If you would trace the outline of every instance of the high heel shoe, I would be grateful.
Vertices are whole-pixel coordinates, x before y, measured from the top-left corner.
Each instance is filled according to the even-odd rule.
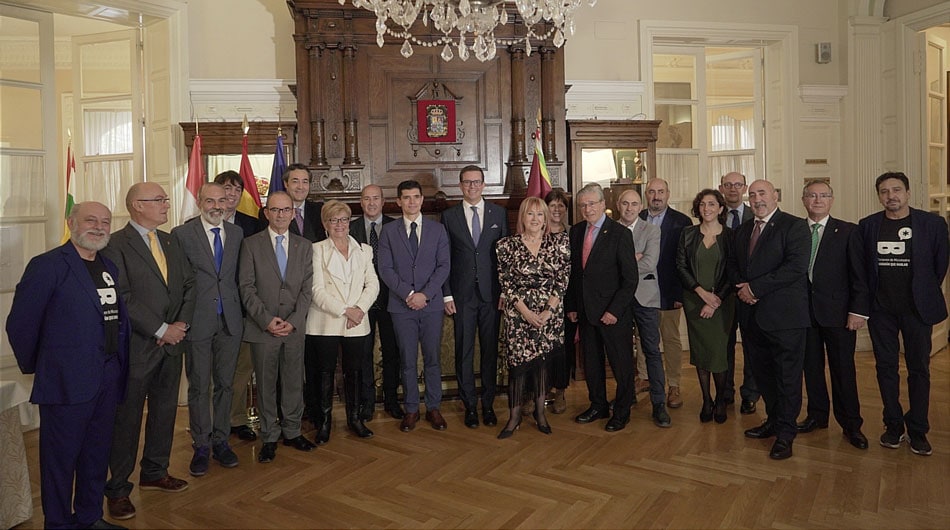
[[[714,417],[714,410],[713,404],[709,401],[704,400],[702,408],[700,413],[699,418],[702,423],[706,423],[712,421]]]
[[[544,424],[540,423],[538,414],[536,409],[533,415],[536,422],[537,427],[540,432],[544,434],[548,435],[552,434],[552,430],[549,424],[545,423]]]
[[[509,438],[513,435],[515,431],[519,429],[521,424],[521,420],[519,416],[518,423],[510,430],[506,428],[501,431],[497,436],[497,439],[505,439]]]
[[[727,419],[726,406],[725,400],[717,399],[716,402],[713,414],[713,418],[717,424],[721,424],[725,423]]]

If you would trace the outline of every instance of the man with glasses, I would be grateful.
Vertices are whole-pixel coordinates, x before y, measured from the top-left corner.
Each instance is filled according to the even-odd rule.
[[[188,487],[188,482],[169,475],[168,470],[174,432],[185,339],[191,324],[195,307],[194,274],[177,239],[156,228],[168,222],[169,198],[160,185],[150,182],[133,184],[126,196],[126,207],[131,218],[128,224],[113,235],[103,254],[115,263],[119,272],[116,286],[127,305],[132,327],[127,397],[117,410],[110,463],[111,477],[105,488],[109,514],[114,519],[128,519],[135,516],[135,509],[129,498],[134,485],[128,480],[135,467],[145,403],[148,402],[139,484],[140,489],[179,493]]]
[[[570,230],[571,274],[564,307],[569,319],[579,324],[590,404],[589,408],[575,418],[576,423],[584,424],[608,417],[609,412],[606,388],[605,354],[616,380],[616,394],[613,413],[605,428],[609,432],[620,431],[629,422],[630,410],[634,398],[633,375],[633,302],[638,283],[638,269],[631,231],[605,215],[605,202],[602,188],[594,182],[583,187],[577,194],[577,202],[584,220],[574,225]],[[654,422],[670,422],[662,402],[653,407]]]
[[[734,233],[743,222],[747,221],[753,217],[752,209],[742,202],[747,190],[746,178],[743,174],[736,172],[729,172],[721,177],[719,189],[725,199],[727,210],[726,224]],[[743,349],[743,377],[739,392],[741,400],[740,414],[753,414],[756,410],[756,403],[760,396],[749,364]],[[738,323],[738,319],[733,319],[733,323],[731,328],[727,345],[727,354],[728,370],[724,392],[727,405],[733,403],[735,398],[735,365]]]
[[[460,170],[459,179],[463,200],[443,213],[442,220],[449,237],[451,252],[451,273],[443,289],[446,314],[454,316],[455,366],[461,400],[465,408],[464,424],[470,428],[478,428],[477,400],[474,370],[474,346],[477,329],[480,347],[480,359],[482,420],[487,427],[497,425],[497,418],[493,408],[496,386],[500,314],[499,307],[500,289],[496,249],[496,241],[508,235],[507,213],[505,209],[483,200],[484,176],[482,169],[470,164]]]

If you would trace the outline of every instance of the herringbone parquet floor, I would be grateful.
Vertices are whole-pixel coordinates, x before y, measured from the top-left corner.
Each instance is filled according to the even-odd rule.
[[[346,433],[341,406],[336,407],[332,442],[308,454],[280,446],[274,463],[263,465],[256,462],[259,443],[235,443],[241,464],[229,470],[213,464],[209,474],[195,480],[186,471],[191,454],[186,409],[180,409],[171,472],[190,481],[190,489],[179,494],[133,491],[132,498],[139,515],[123,523],[135,528],[856,528],[869,529],[950,528],[950,357],[945,350],[932,358],[931,435],[932,457],[915,456],[905,445],[896,451],[879,446],[881,407],[870,352],[856,355],[865,429],[872,446],[865,452],[850,447],[837,425],[796,438],[793,458],[776,463],[766,457],[771,442],[745,439],[741,431],[760,423],[763,413],[742,417],[735,407],[725,425],[698,423],[700,399],[692,368],[683,366],[684,407],[672,411],[673,428],[657,429],[649,420],[650,409],[643,394],[628,427],[619,433],[606,433],[602,422],[584,427],[571,419],[588,405],[584,383],[574,383],[568,395],[569,413],[550,417],[554,434],[546,437],[527,419],[512,439],[496,440],[497,428],[465,429],[460,404],[451,401],[442,406],[450,427],[437,433],[422,422],[413,433],[404,433],[380,410],[370,425],[377,435],[368,442]],[[22,528],[41,527],[36,431],[26,434],[37,515]],[[502,423],[507,417],[503,398],[496,406]]]

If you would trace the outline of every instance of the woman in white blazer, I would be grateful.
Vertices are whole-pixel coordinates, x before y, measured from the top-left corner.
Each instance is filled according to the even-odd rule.
[[[338,354],[342,348],[342,368],[344,376],[344,394],[348,428],[362,439],[372,437],[374,433],[365,426],[359,414],[362,356],[373,351],[365,346],[371,332],[367,313],[378,295],[379,285],[373,264],[373,251],[370,245],[359,243],[349,235],[350,207],[341,201],[331,200],[324,205],[320,214],[329,238],[313,244],[313,294],[306,327],[307,343],[305,357],[305,367],[308,383],[304,391],[310,393],[308,401],[317,405],[313,408],[321,417],[313,419],[318,428],[315,442],[319,445],[327,443],[330,436],[334,373]]]

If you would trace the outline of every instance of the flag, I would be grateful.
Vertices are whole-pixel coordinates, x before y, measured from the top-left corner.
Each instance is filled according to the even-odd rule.
[[[242,179],[243,188],[243,192],[238,203],[237,210],[253,217],[257,219],[261,206],[261,201],[253,171],[248,158],[248,138],[246,133],[243,138],[242,147],[242,152],[239,173]]]
[[[61,243],[64,243],[70,239],[71,233],[67,221],[70,215],[71,210],[75,203],[75,185],[73,178],[76,167],[75,160],[71,152],[71,142],[67,146],[67,158],[65,180],[66,178],[66,197],[64,213],[64,234]]]
[[[181,220],[185,221],[199,215],[198,198],[200,188],[206,181],[206,177],[201,156],[201,136],[196,134],[194,138],[194,142],[189,161],[185,190],[181,212]]]
[[[547,169],[542,147],[541,124],[541,116],[539,108],[535,137],[535,150],[530,171],[526,195],[528,197],[538,197],[542,199],[552,190],[550,177]]]
[[[284,157],[284,145],[282,135],[277,134],[277,143],[273,163],[268,194],[269,195],[279,191],[286,191],[282,178],[283,174],[286,169],[286,163]]]

